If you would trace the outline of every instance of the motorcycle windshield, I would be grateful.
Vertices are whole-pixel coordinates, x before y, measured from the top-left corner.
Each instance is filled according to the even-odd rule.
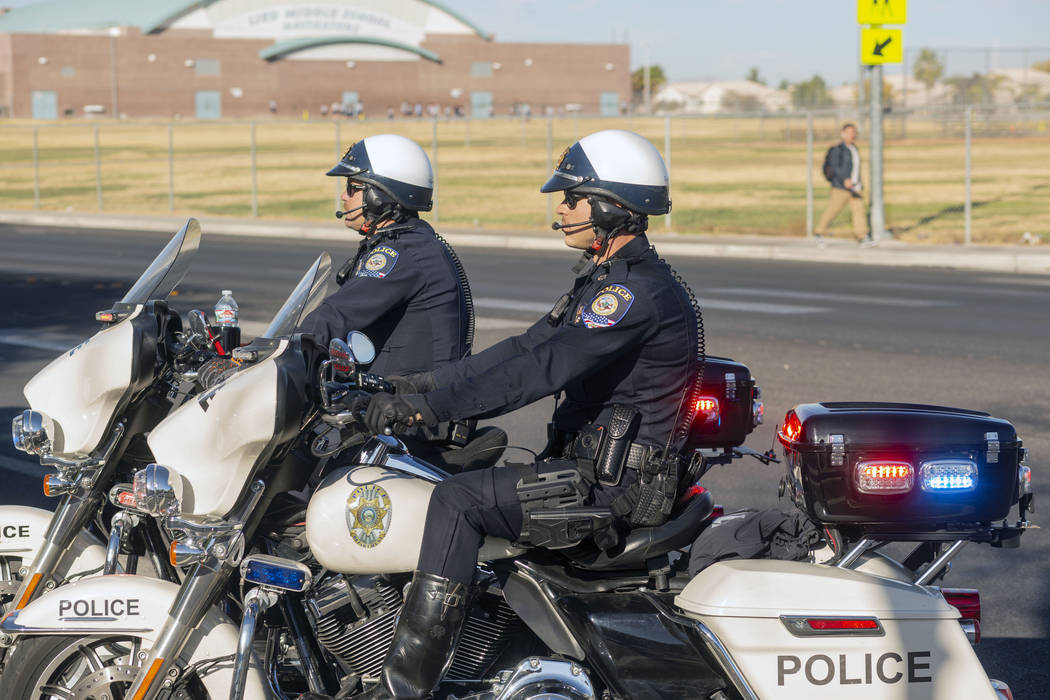
[[[166,298],[184,278],[199,247],[201,235],[199,222],[194,218],[190,218],[182,228],[176,233],[126,294],[120,303],[132,305],[143,304],[150,300]]]
[[[274,339],[291,335],[305,317],[319,305],[326,295],[330,275],[331,261],[328,252],[323,252],[306,272],[269,325],[267,329],[260,337]]]

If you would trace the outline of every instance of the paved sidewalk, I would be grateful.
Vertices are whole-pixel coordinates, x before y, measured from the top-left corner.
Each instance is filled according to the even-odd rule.
[[[719,257],[890,266],[920,266],[1050,275],[1050,246],[983,246],[918,245],[889,241],[872,248],[861,248],[851,241],[828,239],[825,247],[819,248],[814,241],[801,238],[769,236],[733,236],[662,233],[657,230],[649,235],[662,253],[671,256]],[[0,210],[0,223],[47,227],[79,227],[93,229],[175,231],[186,221],[182,217]],[[348,235],[337,221],[287,221],[200,216],[202,230],[210,234],[342,240]],[[512,231],[438,226],[440,232],[457,247],[474,247],[543,250],[562,250],[561,236],[551,231]]]

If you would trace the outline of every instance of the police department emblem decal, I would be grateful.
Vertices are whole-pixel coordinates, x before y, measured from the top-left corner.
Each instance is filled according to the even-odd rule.
[[[593,301],[591,305],[591,310],[602,316],[609,316],[617,310],[618,304],[616,297],[613,294],[607,293],[600,296]]]
[[[346,519],[351,538],[360,546],[370,548],[377,546],[384,538],[390,525],[392,514],[392,507],[389,495],[382,487],[376,484],[365,484],[354,489],[347,499]]]
[[[387,246],[378,246],[360,267],[356,276],[363,277],[384,278],[393,271],[400,253],[396,250]]]
[[[634,299],[633,293],[623,285],[617,284],[612,284],[601,289],[588,306],[583,309],[580,319],[587,328],[597,328],[614,326],[626,315],[632,304]]]

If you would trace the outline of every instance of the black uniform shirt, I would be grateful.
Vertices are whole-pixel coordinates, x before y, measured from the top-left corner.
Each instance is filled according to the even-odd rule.
[[[669,267],[659,260],[644,234],[637,237],[591,273],[576,279],[569,308],[555,326],[544,317],[520,335],[505,340],[480,353],[435,372],[434,381],[439,388],[425,395],[439,420],[498,416],[564,389],[566,397],[553,415],[556,428],[573,433],[588,422],[604,422],[613,403],[636,405],[643,417],[636,440],[662,446],[667,442],[686,387],[691,383],[690,366],[697,353],[697,321],[685,289],[674,279]]]
[[[324,346],[334,337],[344,337],[351,329],[365,332],[376,346],[377,356],[369,369],[373,374],[388,375],[431,370],[463,357],[468,351],[468,321],[470,312],[454,261],[429,224],[416,218],[409,229],[387,237],[380,232],[367,241],[348,280],[304,320],[297,332],[314,335]]]

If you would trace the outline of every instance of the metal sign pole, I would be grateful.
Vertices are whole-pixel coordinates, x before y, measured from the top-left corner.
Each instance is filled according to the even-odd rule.
[[[807,189],[806,232],[807,238],[813,238],[814,198],[813,171],[814,127],[813,116],[812,112],[807,112]]]
[[[34,209],[40,209],[40,187],[39,162],[38,127],[33,126],[33,165],[34,187]]]
[[[103,196],[100,151],[99,127],[96,125],[94,129],[94,145],[96,173],[96,182],[97,204],[99,212],[103,210]]]
[[[669,116],[665,116],[665,159],[668,173],[669,187],[670,185],[671,155],[671,121]],[[671,215],[670,210],[665,214],[665,230],[671,231]]]
[[[885,235],[883,191],[883,135],[882,82],[883,68],[881,64],[872,67],[869,97],[871,105],[871,178],[870,222],[871,230],[871,236],[874,241],[881,241]]]
[[[343,152],[341,142],[341,121],[335,120],[335,155],[337,162],[341,159]],[[346,182],[336,177],[337,182],[336,185],[335,206],[336,210],[341,209],[342,205],[341,195],[346,185]]]
[[[552,115],[547,115],[546,124],[546,140],[548,167],[548,171],[552,171],[554,167],[553,156],[553,152]],[[554,217],[553,206],[553,193],[547,193],[547,220],[552,221]]]
[[[258,201],[257,178],[257,158],[256,135],[256,124],[253,119],[250,124],[250,145],[251,167],[251,205],[252,217],[258,217]]]
[[[169,191],[169,211],[173,212],[175,208],[174,203],[174,153],[173,124],[169,124],[168,129],[168,169]]]
[[[964,129],[965,139],[965,187],[964,220],[965,244],[969,246],[972,242],[971,216],[972,210],[971,184],[972,166],[972,122],[973,108],[968,106],[965,111],[965,125]]]
[[[432,162],[433,180],[432,215],[434,224],[439,223],[438,190],[438,122],[436,116],[432,121],[432,154],[431,158]]]

